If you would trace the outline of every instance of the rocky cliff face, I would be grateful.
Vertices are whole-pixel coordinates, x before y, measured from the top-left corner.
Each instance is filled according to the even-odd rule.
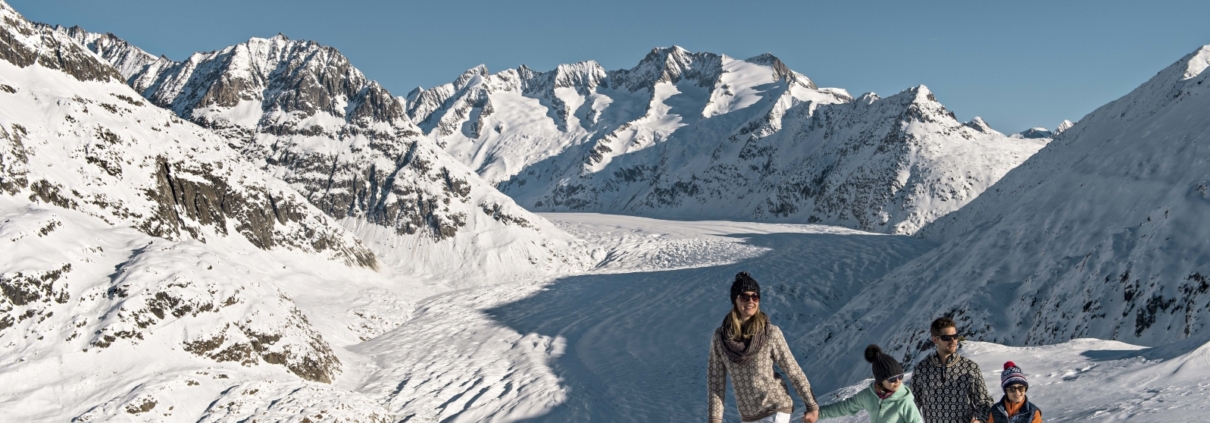
[[[1061,133],[1047,147],[1010,172],[969,205],[924,227],[918,234],[944,244],[887,275],[856,298],[803,341],[801,347],[818,352],[821,364],[852,353],[868,342],[879,342],[905,361],[915,361],[930,348],[926,324],[940,315],[954,318],[967,338],[1013,345],[1051,344],[1084,337],[1119,340],[1141,345],[1160,345],[1205,335],[1210,327],[1210,266],[1210,194],[1207,127],[1210,96],[1210,49],[1209,45],[1179,60],[1127,95],[1101,107]],[[856,377],[861,369],[831,369],[816,365],[816,370],[842,379]]]
[[[172,61],[164,57],[157,57],[132,45],[110,33],[104,34],[90,33],[77,26],[68,28],[37,23],[33,23],[34,27],[45,32],[52,32],[63,38],[67,38],[72,40],[98,55],[108,63],[131,85],[137,88],[141,86],[145,89],[147,83],[135,80],[134,76],[152,73],[158,68],[171,65]]]
[[[546,271],[579,266],[579,258],[567,248],[572,239],[542,219],[519,207],[433,144],[409,118],[402,102],[352,66],[336,49],[305,41],[294,41],[280,35],[269,39],[255,39],[214,52],[194,54],[184,62],[143,66],[127,77],[146,99],[226,137],[230,145],[264,168],[288,182],[311,202],[333,218],[341,219],[385,259],[406,269],[438,273],[466,268],[482,270],[496,260],[529,262],[529,270]],[[417,254],[451,254],[461,254],[469,265],[450,268],[452,260],[417,260]],[[492,232],[492,241],[475,246],[469,240]],[[85,44],[103,54],[102,43]],[[85,41],[98,37],[90,35],[76,37]],[[134,53],[108,55],[121,59]]]
[[[6,194],[86,212],[115,224],[133,226],[148,234],[169,239],[193,238],[203,240],[216,236],[239,235],[261,248],[294,248],[326,255],[358,266],[376,267],[376,258],[353,237],[309,205],[283,182],[267,178],[225,145],[225,141],[142,100],[122,82],[123,78],[109,65],[58,32],[32,25],[5,5],[0,37],[8,43],[3,88],[5,116],[0,123],[0,186]]]
[[[340,373],[341,364],[329,344],[285,294],[255,266],[240,264],[240,255],[271,251],[332,261],[343,270],[378,267],[377,257],[336,221],[322,213],[286,183],[270,177],[227,145],[227,140],[142,100],[115,69],[59,31],[32,24],[0,1],[0,40],[6,44],[0,66],[0,232],[5,240],[0,268],[0,339],[5,356],[28,350],[82,352],[84,362],[143,358],[198,360],[211,364],[232,362],[253,368],[263,364],[301,379],[329,383]]]
[[[742,61],[711,53],[691,53],[677,47],[652,50],[635,68],[607,72],[593,61],[561,66],[544,74],[525,67],[489,74],[485,67],[472,68],[451,84],[409,94],[407,114],[448,151],[529,209],[549,211],[588,211],[679,218],[713,218],[827,223],[886,233],[909,234],[934,219],[961,207],[1050,140],[1008,138],[979,121],[960,123],[922,86],[883,100],[871,94],[854,100],[844,90],[821,88],[768,53]]]

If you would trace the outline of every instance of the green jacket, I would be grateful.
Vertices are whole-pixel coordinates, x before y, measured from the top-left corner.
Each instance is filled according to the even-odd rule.
[[[913,394],[906,384],[902,385],[897,391],[885,400],[880,400],[874,390],[874,386],[872,383],[868,388],[847,399],[834,403],[822,406],[820,410],[820,419],[832,418],[857,414],[860,410],[865,410],[869,413],[871,423],[923,423],[923,419],[915,404]]]

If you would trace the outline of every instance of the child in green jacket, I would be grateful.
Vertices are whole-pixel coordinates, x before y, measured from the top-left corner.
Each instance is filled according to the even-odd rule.
[[[853,415],[864,409],[869,413],[871,423],[923,423],[923,419],[915,404],[914,397],[909,388],[902,383],[904,375],[901,365],[892,357],[882,352],[878,346],[871,344],[865,350],[865,359],[872,364],[872,370],[875,381],[868,388],[845,400],[820,407],[820,420],[829,418]]]

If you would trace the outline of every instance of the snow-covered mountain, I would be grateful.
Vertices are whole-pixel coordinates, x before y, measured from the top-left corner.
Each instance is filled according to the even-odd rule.
[[[109,63],[125,78],[130,78],[136,75],[156,75],[160,69],[173,65],[172,61],[162,56],[157,57],[119,38],[111,33],[101,34],[91,33],[77,26],[67,28],[37,23],[33,23],[38,28],[55,32],[74,40],[99,56]],[[129,79],[126,82],[140,92],[146,88],[153,81]]]
[[[239,234],[260,248],[291,248],[316,253],[361,266],[376,267],[376,257],[334,221],[309,205],[302,196],[280,181],[267,176],[225,145],[225,140],[138,98],[114,69],[69,39],[30,24],[8,6],[0,4],[7,20],[1,30],[5,36],[1,90],[4,112],[0,117],[0,187],[4,194],[85,212],[115,225],[135,227],[148,234],[169,239],[194,238],[204,241],[212,237]]]
[[[1210,316],[1210,161],[1210,62],[1210,46],[1204,46],[1173,64],[1127,95],[1090,113],[966,207],[923,228],[918,234],[944,244],[883,277],[805,339],[802,346],[819,352],[822,361],[855,351],[866,342],[884,342],[900,356],[911,361],[929,348],[927,323],[937,316],[952,316],[969,338],[1011,345],[1050,344],[1087,336],[1146,345],[1161,345],[1207,334]],[[814,369],[831,375],[832,369],[816,364]]]
[[[1057,136],[1074,125],[1074,123],[1068,120],[1064,120],[1058,125],[1056,129],[1052,130],[1042,127],[1034,127],[1013,135],[1011,137],[1020,138],[1038,139],[1042,138],[1051,139]]]
[[[0,402],[6,421],[81,421],[202,419],[212,421],[318,412],[349,421],[389,421],[384,411],[363,396],[330,386],[348,371],[347,354],[337,348],[386,331],[378,320],[398,321],[399,315],[380,316],[372,307],[359,308],[350,297],[373,295],[378,302],[396,301],[379,269],[378,259],[336,220],[320,211],[286,183],[272,177],[228,146],[227,140],[139,98],[115,68],[64,35],[30,23],[5,3],[0,1],[0,216],[0,373],[5,381]],[[326,300],[344,302],[346,308],[336,312],[313,306],[317,292]]]
[[[152,102],[227,137],[234,148],[290,184],[330,216],[341,219],[384,260],[402,270],[446,277],[451,282],[542,272],[556,272],[583,267],[574,239],[521,207],[435,145],[406,116],[403,103],[350,64],[336,49],[307,41],[288,40],[283,34],[267,39],[256,38],[215,52],[199,53],[180,63],[166,63],[110,35],[100,36],[77,29],[54,28],[112,61],[130,84]]]
[[[467,71],[453,83],[408,94],[407,115],[447,150],[529,209],[543,211],[586,211],[667,217],[789,221],[836,224],[877,232],[910,234],[925,224],[964,205],[1049,140],[1010,138],[991,129],[979,119],[962,124],[923,85],[885,99],[869,94],[854,99],[842,89],[821,88],[768,53],[742,61],[714,53],[691,53],[679,47],[654,49],[633,69],[606,71],[594,61],[560,66],[550,72],[536,72],[524,66],[490,75],[483,65]]]

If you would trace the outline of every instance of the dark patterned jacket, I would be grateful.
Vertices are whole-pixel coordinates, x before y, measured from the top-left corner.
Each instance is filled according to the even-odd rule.
[[[978,365],[971,360],[956,354],[952,355],[943,366],[937,354],[932,353],[915,365],[910,387],[915,394],[915,402],[926,423],[970,423],[973,417],[982,422],[987,417],[994,402],[988,393]]]

